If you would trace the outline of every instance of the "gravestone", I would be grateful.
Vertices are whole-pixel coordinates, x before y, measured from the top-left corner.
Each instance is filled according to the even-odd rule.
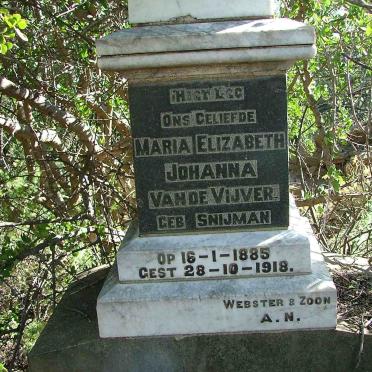
[[[314,28],[292,20],[274,18],[272,1],[253,2],[240,0],[198,1],[129,0],[130,19],[137,27],[117,32],[96,42],[100,69],[119,72],[128,79],[138,214],[138,221],[132,224],[118,253],[116,265],[107,279],[98,299],[97,312],[101,337],[130,337],[330,329],[336,326],[336,291],[308,222],[301,217],[289,195],[286,72],[297,60],[312,58],[315,54]]]

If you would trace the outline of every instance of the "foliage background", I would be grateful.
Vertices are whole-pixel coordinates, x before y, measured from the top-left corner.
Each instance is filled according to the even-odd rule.
[[[0,12],[0,341],[0,369],[23,370],[27,367],[26,356],[69,283],[88,270],[101,265],[111,265],[120,241],[129,222],[135,215],[131,144],[128,116],[126,79],[116,74],[102,74],[96,66],[95,39],[127,26],[127,1],[115,0],[62,0],[55,2],[44,0],[2,1]],[[372,211],[371,168],[371,72],[370,59],[372,30],[371,5],[366,1],[327,0],[281,1],[281,15],[313,24],[317,30],[318,57],[311,61],[298,63],[288,74],[292,190],[303,213],[310,218],[315,232],[326,251],[371,258]]]

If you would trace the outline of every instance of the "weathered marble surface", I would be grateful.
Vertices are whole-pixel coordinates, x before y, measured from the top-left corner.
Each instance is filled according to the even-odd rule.
[[[122,30],[97,41],[98,66],[103,70],[124,71],[157,68],[164,68],[215,65],[252,63],[259,62],[293,61],[313,58],[316,53],[314,28],[301,23],[286,19],[265,19],[261,20],[239,21],[191,24],[181,24],[165,26],[153,26]]]
[[[274,12],[274,0],[262,0],[258,1],[254,0],[176,0],[128,0],[129,10],[129,22],[135,23],[165,22],[175,20],[176,18],[183,17],[195,18],[195,20],[206,19],[242,17],[272,16]]]
[[[209,23],[185,24],[140,27],[118,31],[97,41],[97,53],[99,57],[107,56],[171,52],[200,51],[226,49],[289,46],[313,46],[315,39],[315,33],[314,28],[299,22],[287,19],[262,19],[260,20],[238,21],[229,21]]]
[[[242,49],[238,49],[192,52],[168,53],[160,53],[116,56],[99,58],[98,65],[101,70],[112,71],[127,71],[140,69],[197,66],[207,66],[211,64],[215,65],[230,64],[253,63],[263,61],[291,61],[293,62],[288,68],[298,60],[309,59],[313,58],[316,54],[316,50],[315,46],[297,46],[293,47],[254,48]]]
[[[174,282],[122,284],[118,281],[117,270],[113,270],[99,296],[97,306],[100,333],[100,337],[126,337],[223,333],[258,332],[336,328],[336,289],[326,267],[317,242],[312,237],[311,241],[312,263],[312,274],[289,277],[276,277]],[[228,307],[234,301],[233,309]]]
[[[149,282],[147,281],[187,280],[211,278],[231,278],[253,276],[263,278],[269,276],[278,276],[311,273],[309,228],[307,220],[299,216],[298,211],[292,201],[290,212],[290,228],[286,230],[262,231],[251,232],[247,231],[235,232],[227,231],[215,234],[173,235],[146,237],[138,237],[137,225],[133,224],[117,256],[118,274],[119,280],[124,282],[135,281]],[[279,268],[276,272],[257,272],[255,264],[259,264],[261,269],[264,262],[276,263],[288,261],[288,270],[281,272]],[[186,264],[182,260],[182,252],[186,253],[191,251],[195,253],[196,260],[192,264],[194,275],[185,277],[185,267],[191,264],[187,262],[187,254],[185,254]],[[259,258],[255,260],[250,259],[252,249],[258,249],[258,257],[262,248],[269,249],[270,257]],[[247,249],[249,257],[245,260],[234,260],[233,250],[238,250],[238,257],[241,249]],[[239,271],[235,274],[228,273],[224,274],[224,265],[230,266],[232,264],[238,265]],[[196,274],[197,265],[203,265],[206,273],[201,277]],[[244,267],[252,267],[252,270],[243,270]],[[217,268],[220,271],[209,271]],[[215,260],[213,260],[213,250],[215,254]],[[221,254],[230,256],[221,257]],[[164,260],[163,264],[158,263]]]

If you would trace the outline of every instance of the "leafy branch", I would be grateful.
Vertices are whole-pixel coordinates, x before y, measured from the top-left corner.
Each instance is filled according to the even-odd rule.
[[[0,53],[5,54],[11,49],[12,49],[14,45],[12,41],[17,36],[23,41],[28,41],[27,37],[24,34],[21,30],[24,30],[27,26],[27,20],[23,19],[21,15],[17,13],[15,14],[11,14],[8,9],[0,8]]]

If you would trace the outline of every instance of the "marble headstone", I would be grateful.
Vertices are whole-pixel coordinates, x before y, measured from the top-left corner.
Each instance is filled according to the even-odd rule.
[[[96,42],[100,69],[119,72],[128,79],[138,214],[138,221],[132,224],[118,253],[117,262],[99,296],[97,310],[101,337],[133,337],[252,332],[263,332],[334,328],[336,323],[336,291],[308,221],[301,217],[288,191],[288,140],[286,70],[299,60],[312,58],[316,53],[314,28],[299,22],[273,18],[273,1],[223,0],[129,0],[130,21],[138,27],[119,31]]]

